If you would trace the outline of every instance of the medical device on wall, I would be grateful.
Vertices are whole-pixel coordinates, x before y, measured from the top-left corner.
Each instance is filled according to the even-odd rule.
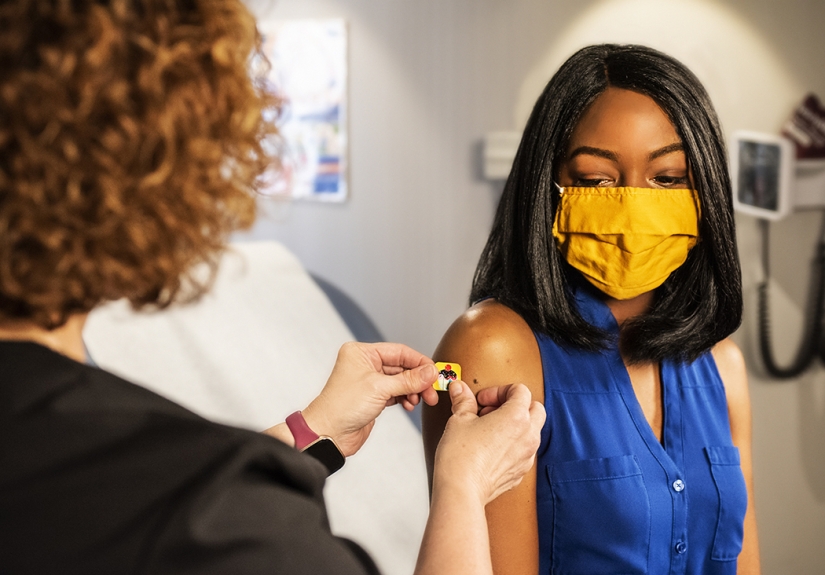
[[[730,165],[734,204],[736,210],[756,217],[773,221],[780,220],[795,210],[825,208],[825,159],[797,159],[794,143],[786,137],[770,134],[748,131],[738,131],[733,134],[730,144]]]
[[[794,211],[825,208],[825,110],[814,95],[809,95],[795,111],[793,116],[783,128],[783,136],[746,131],[735,132],[730,143],[730,163],[734,205],[735,210],[760,218],[762,237],[762,259],[764,278],[759,287],[759,345],[765,369],[771,376],[781,379],[793,378],[801,374],[819,357],[825,362],[825,338],[823,334],[823,323],[825,312],[825,209],[823,215],[815,258],[813,263],[803,338],[795,357],[789,365],[780,366],[774,356],[771,338],[769,300],[770,263],[769,258],[769,239],[770,223],[788,216]]]
[[[734,205],[737,210],[757,217],[772,220],[781,219],[790,213],[793,200],[792,196],[795,154],[793,144],[784,137],[749,131],[738,131],[733,134],[730,150],[730,166]]]

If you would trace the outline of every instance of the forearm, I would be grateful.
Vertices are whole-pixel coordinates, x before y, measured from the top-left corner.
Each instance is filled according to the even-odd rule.
[[[484,507],[477,495],[459,485],[444,486],[434,485],[430,513],[421,546],[414,575],[439,575],[445,573],[460,575],[492,575],[492,569],[487,524]]]

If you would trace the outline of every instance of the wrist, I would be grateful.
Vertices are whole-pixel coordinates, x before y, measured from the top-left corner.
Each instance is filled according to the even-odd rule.
[[[291,447],[295,446],[294,438],[286,423],[280,423],[261,432],[275,438]]]
[[[457,470],[456,474],[448,470],[440,471],[436,465],[436,471],[433,478],[433,486],[432,491],[434,501],[437,496],[466,502],[469,505],[478,505],[483,509],[489,501],[488,492],[482,488],[472,475],[467,473],[466,470]]]
[[[306,423],[313,431],[319,435],[326,436],[337,440],[340,434],[334,428],[326,415],[326,411],[324,403],[320,398],[316,398],[304,409],[301,412]]]
[[[301,411],[297,411],[289,415],[286,419],[286,424],[293,436],[296,449],[311,456],[322,463],[327,469],[329,476],[345,464],[345,458],[341,450],[331,437],[316,433],[307,423]]]

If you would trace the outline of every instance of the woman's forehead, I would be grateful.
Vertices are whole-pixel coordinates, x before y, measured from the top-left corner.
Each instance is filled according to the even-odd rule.
[[[577,124],[568,144],[568,155],[580,146],[609,150],[617,153],[637,151],[643,153],[648,153],[681,142],[675,127],[660,106],[649,96],[629,90],[611,87],[597,97],[584,113]]]

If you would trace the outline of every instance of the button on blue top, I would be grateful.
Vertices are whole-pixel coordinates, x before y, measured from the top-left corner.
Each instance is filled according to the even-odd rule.
[[[595,353],[560,346],[547,336],[536,333],[543,365],[547,417],[538,454],[537,501],[540,553],[540,573],[734,575],[741,546],[747,495],[736,447],[732,444],[725,391],[710,352],[690,364],[664,360],[661,366],[663,425],[661,443],[644,417],[616,344]],[[608,307],[585,285],[574,293],[581,315],[592,324],[616,335],[619,329]]]

